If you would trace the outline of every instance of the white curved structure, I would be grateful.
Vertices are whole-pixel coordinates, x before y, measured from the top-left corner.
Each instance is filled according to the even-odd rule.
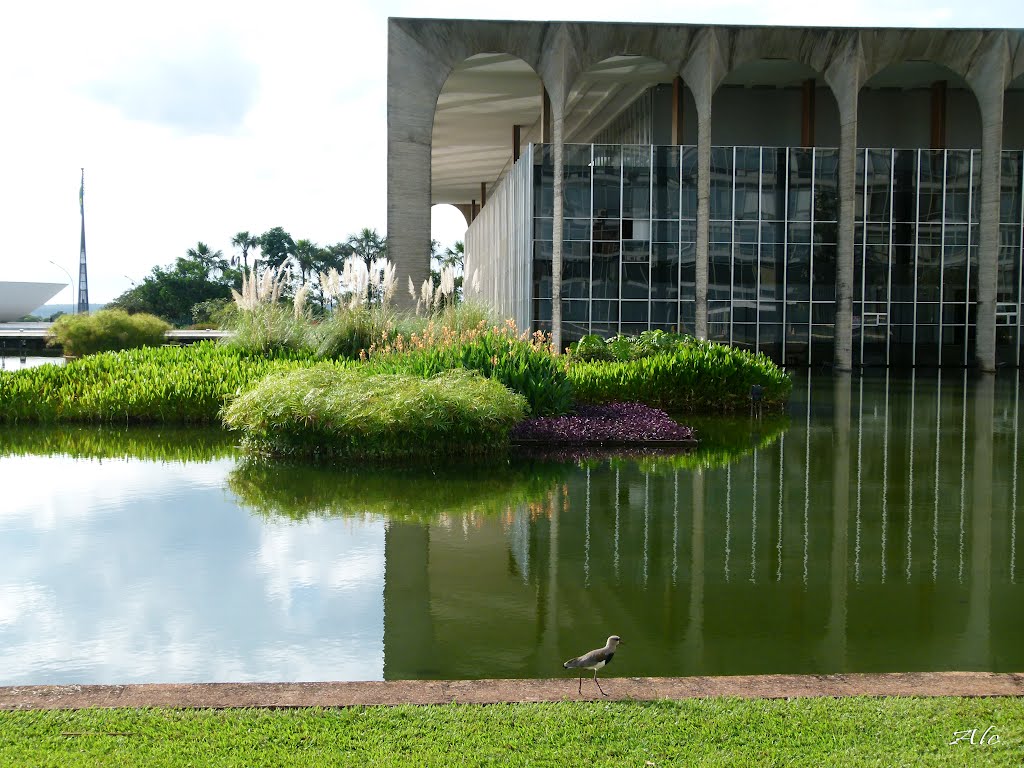
[[[0,281],[0,322],[8,322],[15,321],[43,305],[51,298],[67,287],[67,283],[31,282],[10,282]]]

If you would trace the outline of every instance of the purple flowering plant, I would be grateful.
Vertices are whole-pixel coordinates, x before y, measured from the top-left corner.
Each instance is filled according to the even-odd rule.
[[[695,441],[695,433],[691,427],[679,425],[663,411],[640,403],[612,403],[599,405],[579,405],[572,414],[533,418],[520,422],[511,432],[512,441],[546,442],[553,444],[576,443],[637,443],[671,441]]]

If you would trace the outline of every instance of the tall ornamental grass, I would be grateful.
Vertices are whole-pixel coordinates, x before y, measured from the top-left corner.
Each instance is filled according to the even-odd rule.
[[[751,408],[751,388],[758,384],[762,389],[761,408],[780,409],[789,397],[792,387],[790,376],[766,356],[712,342],[693,340],[668,352],[622,361],[573,361],[568,368],[568,376],[579,402],[596,403],[623,401],[638,401],[675,413],[738,411]]]
[[[251,390],[232,400],[223,412],[224,425],[243,434],[243,446],[250,454],[276,458],[345,459],[349,458],[391,460],[420,457],[485,454],[506,447],[510,429],[526,415],[526,400],[497,382],[470,371],[452,370],[427,379],[407,374],[373,374],[355,368],[342,370],[324,363],[311,368],[269,375]]]
[[[446,370],[461,369],[471,370],[498,381],[527,400],[530,415],[538,416],[563,414],[573,406],[573,391],[563,364],[553,356],[543,335],[528,336],[517,332],[511,319],[502,326],[484,327],[482,323],[473,329],[459,332],[449,327],[428,324],[422,334],[414,334],[407,343],[402,337],[387,347],[370,349],[369,368],[375,372],[406,373],[429,378]]]
[[[166,331],[170,329],[170,325],[156,316],[142,313],[131,315],[121,309],[104,309],[93,314],[67,315],[60,316],[50,329],[48,340],[50,346],[61,346],[65,354],[71,356],[91,355],[95,353],[160,345],[164,344]]]
[[[310,365],[309,361],[298,356],[249,356],[208,341],[185,347],[151,347],[92,355],[60,366],[48,365],[8,372],[0,372],[0,423],[65,421],[120,424],[145,423],[215,423],[226,398],[246,389],[271,371]]]

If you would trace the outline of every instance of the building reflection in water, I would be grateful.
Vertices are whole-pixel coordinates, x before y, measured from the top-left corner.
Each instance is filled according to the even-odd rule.
[[[388,527],[385,599],[385,678],[556,676],[559,660],[615,631],[630,639],[616,672],[631,675],[665,675],[949,669],[1018,670],[1023,666],[1024,594],[1016,581],[1020,394],[1017,380],[954,373],[900,376],[882,372],[873,376],[798,377],[789,430],[768,443],[751,434],[752,449],[733,461],[702,468],[659,460],[590,461],[557,484],[540,503],[514,505],[504,517],[478,520],[471,526],[391,522]]]

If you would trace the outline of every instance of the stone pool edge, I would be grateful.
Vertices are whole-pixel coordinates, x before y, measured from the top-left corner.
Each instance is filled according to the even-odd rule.
[[[853,696],[948,696],[981,697],[1024,696],[1024,673],[938,672],[816,675],[761,675],[712,677],[606,678],[601,682],[609,697],[601,697],[591,680],[585,679],[582,696],[573,691],[578,678],[427,681],[319,682],[311,683],[236,683],[0,686],[0,710],[70,709],[127,707],[202,708],[292,708],[376,705],[470,703],[474,704],[552,702],[571,700],[647,701],[727,696],[746,698],[840,697]]]

